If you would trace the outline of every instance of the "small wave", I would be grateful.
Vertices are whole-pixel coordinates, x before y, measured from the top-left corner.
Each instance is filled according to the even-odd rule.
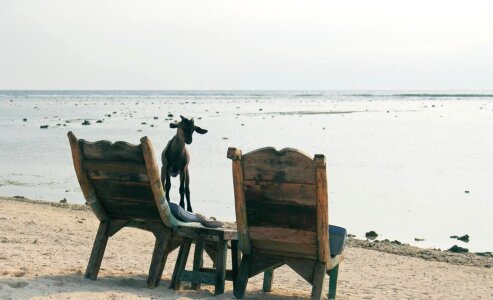
[[[394,94],[391,96],[402,97],[432,97],[436,98],[443,97],[461,97],[465,98],[482,97],[493,97],[493,94],[430,94],[432,93],[428,94],[427,93],[423,94],[415,94],[409,93],[411,94]]]
[[[296,94],[293,96],[298,97],[319,97],[324,95],[325,94],[320,94],[321,93],[317,94]]]

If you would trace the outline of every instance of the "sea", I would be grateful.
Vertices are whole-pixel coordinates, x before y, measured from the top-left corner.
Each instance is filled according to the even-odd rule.
[[[65,198],[70,203],[85,203],[75,174],[67,134],[70,130],[79,138],[90,140],[126,141],[137,145],[142,135],[151,138],[157,158],[177,130],[169,128],[170,123],[180,119],[180,115],[194,118],[195,124],[209,131],[204,135],[194,134],[193,144],[187,146],[190,153],[191,199],[195,211],[224,220],[235,221],[231,161],[225,157],[228,147],[237,147],[245,153],[261,147],[297,148],[311,156],[319,153],[326,155],[329,193],[329,223],[344,227],[358,238],[365,239],[365,233],[372,230],[377,232],[379,240],[387,239],[427,248],[447,249],[455,245],[477,252],[493,251],[493,117],[493,90],[446,91],[362,90],[302,91],[186,91],[132,91],[118,90],[100,91],[0,90],[0,196],[18,196],[57,202]],[[174,179],[171,194],[172,201],[179,202],[178,179]],[[468,243],[450,237],[469,235]]]

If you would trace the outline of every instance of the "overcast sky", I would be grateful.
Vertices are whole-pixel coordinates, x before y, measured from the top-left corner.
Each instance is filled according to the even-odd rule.
[[[187,1],[87,1],[16,1],[1,0],[0,5],[0,89],[460,89],[493,89],[493,6],[492,1],[303,1],[217,1],[209,0]]]

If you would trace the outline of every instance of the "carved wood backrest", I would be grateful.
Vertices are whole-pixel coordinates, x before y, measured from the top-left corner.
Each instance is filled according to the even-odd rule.
[[[69,131],[68,135],[71,146],[75,170],[83,193],[88,204],[100,220],[117,219],[140,221],[161,221],[169,227],[176,225],[176,221],[170,212],[168,204],[164,199],[164,194],[151,142],[147,137],[142,137],[140,145],[134,145],[121,141],[113,143],[106,141],[88,142],[82,139],[78,140],[73,133]]]
[[[315,259],[325,263],[330,255],[328,247],[328,205],[326,175],[325,159],[324,155],[317,155],[312,159],[298,150],[286,148],[279,151],[268,146],[242,155],[240,150],[233,148],[228,149],[228,157],[233,160],[233,173],[237,222],[241,250],[247,254],[253,251],[282,255]]]

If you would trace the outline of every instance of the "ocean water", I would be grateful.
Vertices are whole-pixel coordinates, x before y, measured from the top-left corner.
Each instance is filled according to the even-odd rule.
[[[447,249],[456,244],[474,251],[493,251],[493,183],[493,91],[172,91],[0,91],[0,195],[25,197],[55,201],[65,198],[71,203],[85,203],[73,169],[67,134],[71,129],[77,137],[92,141],[103,139],[113,141],[123,140],[137,145],[141,136],[147,136],[152,140],[157,158],[175,132],[168,124],[182,115],[195,118],[197,125],[210,130],[206,135],[196,135],[190,147],[191,201],[195,211],[226,220],[234,220],[234,202],[230,159],[226,158],[227,147],[233,146],[242,149],[244,153],[265,146],[298,148],[311,156],[318,153],[326,154],[329,192],[329,222],[344,227],[361,239],[367,231],[375,230],[381,239],[397,240],[419,246]],[[171,194],[172,200],[177,202],[179,181],[174,179]],[[470,234],[470,243],[453,240],[448,236]],[[84,120],[90,121],[90,126],[81,125]],[[416,242],[414,238],[423,238],[423,242]]]

